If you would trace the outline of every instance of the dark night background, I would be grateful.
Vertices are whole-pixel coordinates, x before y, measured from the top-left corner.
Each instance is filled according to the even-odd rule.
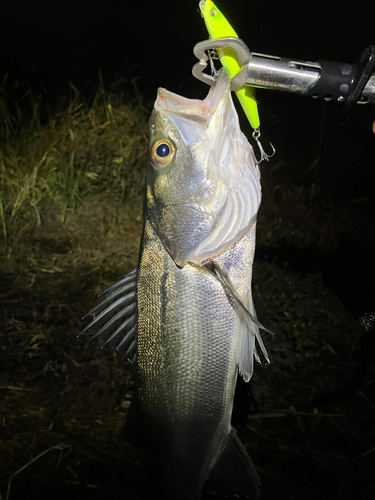
[[[46,99],[57,112],[65,106],[70,82],[90,99],[101,80],[106,87],[119,78],[133,92],[143,94],[145,103],[153,102],[159,86],[191,98],[204,98],[209,88],[192,77],[191,68],[197,61],[193,54],[194,45],[208,36],[198,9],[198,0],[149,2],[109,0],[13,0],[0,2],[0,83],[20,102],[27,88]],[[372,130],[375,114],[375,105],[356,106],[344,127],[339,125],[342,107],[337,103],[329,103],[267,90],[257,90],[262,136],[273,143],[278,155],[273,161],[286,163],[290,176],[311,187],[312,197],[354,210],[358,228],[357,234],[342,232],[337,239],[337,248],[320,260],[319,249],[261,248],[257,250],[260,260],[267,254],[281,263],[288,262],[292,269],[303,276],[310,271],[320,273],[325,286],[331,289],[354,319],[375,310],[375,138]],[[253,52],[289,57],[306,61],[328,60],[350,62],[356,61],[365,47],[375,43],[375,2],[329,2],[321,0],[311,3],[297,1],[222,1],[218,4],[239,35]],[[368,336],[368,364],[375,341]],[[245,133],[250,134],[249,125],[240,117]],[[293,463],[298,473],[298,456]],[[263,171],[267,170],[269,164],[262,164]],[[275,458],[275,471],[280,466]],[[341,492],[340,500],[345,498],[345,493]]]
[[[2,73],[9,69],[24,70],[26,74],[45,81],[46,86],[58,86],[69,80],[79,87],[97,79],[99,66],[106,82],[123,73],[133,77],[138,76],[141,90],[152,94],[157,86],[165,86],[176,92],[182,87],[191,88],[190,68],[196,61],[192,52],[193,46],[199,41],[207,38],[205,27],[198,13],[198,2],[190,0],[183,2],[162,1],[158,2],[92,1],[35,1],[18,0],[10,2],[2,2],[0,9],[1,20],[0,47]],[[354,62],[365,46],[374,42],[373,23],[375,8],[369,1],[349,4],[318,1],[311,5],[294,0],[284,3],[273,1],[243,1],[223,2],[222,8],[239,35],[253,51],[315,61],[319,58]]]

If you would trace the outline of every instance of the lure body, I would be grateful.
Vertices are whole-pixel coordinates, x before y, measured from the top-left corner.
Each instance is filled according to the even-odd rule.
[[[211,39],[216,39],[228,37],[239,37],[228,21],[212,0],[202,0],[199,5],[207,30]],[[239,100],[244,111],[253,129],[258,129],[260,125],[258,110],[255,94],[255,88],[245,85],[234,92]],[[229,48],[221,48],[217,50],[222,66],[226,68],[232,79],[242,68],[235,52]]]

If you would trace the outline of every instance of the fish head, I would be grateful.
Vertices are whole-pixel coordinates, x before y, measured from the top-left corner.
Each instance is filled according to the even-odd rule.
[[[252,148],[240,129],[238,117],[231,98],[230,79],[223,67],[219,72],[216,84],[204,100],[188,99],[163,89],[159,89],[150,122],[150,134],[149,157],[146,179],[147,186],[145,216],[177,265],[181,267],[188,263],[197,267],[226,251],[254,225],[261,198],[259,171]]]

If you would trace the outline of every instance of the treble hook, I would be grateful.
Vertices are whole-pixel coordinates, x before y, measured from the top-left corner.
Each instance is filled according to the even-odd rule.
[[[261,133],[259,128],[258,128],[253,131],[252,136],[256,142],[258,147],[260,151],[261,156],[259,160],[257,160],[257,164],[259,165],[263,160],[269,161],[269,157],[270,159],[274,155],[276,151],[272,143],[270,143],[270,144],[272,148],[272,152],[271,154],[267,154],[264,150],[261,144],[260,139]]]

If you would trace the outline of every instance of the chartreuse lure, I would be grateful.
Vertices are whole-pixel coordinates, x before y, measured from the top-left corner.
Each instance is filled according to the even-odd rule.
[[[208,32],[211,39],[217,39],[227,37],[234,37],[238,38],[238,36],[228,21],[212,0],[201,0],[199,6]],[[251,125],[254,130],[258,129],[260,125],[258,110],[255,94],[255,88],[245,85],[235,92],[238,99]],[[235,51],[229,48],[218,48],[217,51],[222,66],[228,70],[232,79],[242,68]]]

